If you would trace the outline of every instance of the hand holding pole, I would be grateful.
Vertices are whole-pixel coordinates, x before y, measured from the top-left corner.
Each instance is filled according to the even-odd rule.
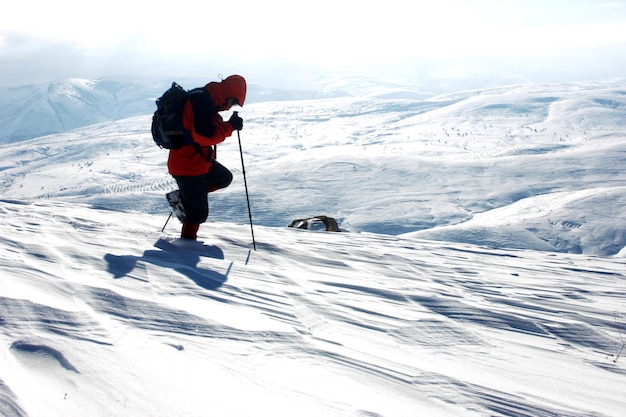
[[[256,252],[256,244],[254,234],[252,216],[249,196],[246,175],[244,161],[241,142],[240,135],[240,130],[237,130],[237,134],[240,152],[241,162],[242,166],[242,170],[244,181],[248,211],[251,230],[252,240],[253,244],[253,248]],[[236,117],[238,117],[238,111],[233,112]]]

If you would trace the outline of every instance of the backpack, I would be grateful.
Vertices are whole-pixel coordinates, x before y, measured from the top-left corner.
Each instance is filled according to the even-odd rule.
[[[157,110],[154,112],[151,129],[153,138],[155,142],[159,147],[167,149],[177,149],[185,145],[193,144],[190,133],[182,126],[182,117],[183,109],[189,94],[189,92],[175,82],[173,82],[171,87],[166,91],[156,101]]]

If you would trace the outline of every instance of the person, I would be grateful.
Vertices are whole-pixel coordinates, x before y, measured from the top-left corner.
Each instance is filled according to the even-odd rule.
[[[232,75],[219,82],[210,82],[203,87],[194,89],[189,92],[189,97],[183,108],[182,120],[186,135],[190,133],[193,144],[170,150],[167,164],[168,170],[178,185],[178,189],[167,194],[167,198],[175,213],[182,222],[181,239],[197,240],[199,226],[207,220],[209,212],[208,194],[227,187],[232,183],[233,175],[226,167],[216,161],[216,145],[222,142],[236,130],[241,130],[244,122],[235,111],[226,122],[218,112],[230,110],[233,105],[243,106],[246,98],[246,81],[241,75]]]

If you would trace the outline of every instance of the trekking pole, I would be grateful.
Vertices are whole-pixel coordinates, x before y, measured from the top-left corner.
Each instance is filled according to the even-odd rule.
[[[248,211],[251,230],[252,239],[253,245],[254,250],[256,251],[256,246],[254,234],[252,217],[249,197],[247,184],[245,168],[244,163],[242,148],[240,136],[240,132],[241,131],[237,130],[237,134],[241,158],[242,170],[244,181]],[[236,115],[239,113],[235,111],[234,114]]]
[[[163,232],[169,221],[173,213],[173,211],[171,211],[161,231],[162,232]]]

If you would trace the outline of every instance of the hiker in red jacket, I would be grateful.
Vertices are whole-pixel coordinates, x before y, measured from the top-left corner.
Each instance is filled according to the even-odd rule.
[[[246,81],[241,75],[232,75],[219,82],[210,82],[202,88],[192,90],[184,107],[182,118],[184,128],[190,132],[194,144],[170,150],[168,161],[168,170],[177,182],[179,189],[166,195],[176,215],[182,222],[181,238],[185,239],[196,240],[199,225],[207,220],[209,212],[208,193],[224,188],[229,186],[233,178],[232,173],[225,167],[216,161],[215,145],[222,142],[236,130],[242,130],[243,120],[235,113],[225,122],[219,112],[229,110],[234,105],[244,106],[246,94]]]

